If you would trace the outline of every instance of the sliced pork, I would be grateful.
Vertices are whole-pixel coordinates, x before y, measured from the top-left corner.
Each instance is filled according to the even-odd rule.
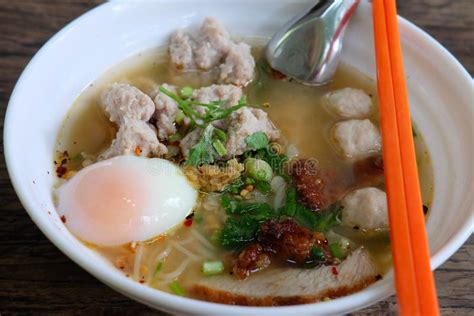
[[[299,304],[314,302],[329,298],[334,298],[346,295],[362,289],[375,282],[379,276],[379,272],[367,251],[363,248],[359,248],[347,257],[343,262],[336,266],[322,266],[318,268],[308,269],[285,267],[263,270],[253,275],[245,281],[241,281],[230,275],[221,275],[200,279],[190,290],[190,294],[196,298],[214,302],[229,304],[267,306]]]

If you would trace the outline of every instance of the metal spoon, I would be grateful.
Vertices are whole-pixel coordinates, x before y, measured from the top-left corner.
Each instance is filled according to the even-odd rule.
[[[331,81],[338,65],[344,32],[352,14],[360,0],[321,0],[307,12],[294,18],[272,37],[266,48],[266,58],[271,67],[289,77],[308,85],[322,85]]]

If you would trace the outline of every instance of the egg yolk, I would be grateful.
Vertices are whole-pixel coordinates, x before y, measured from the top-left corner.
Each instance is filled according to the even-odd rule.
[[[145,209],[148,204],[149,191],[147,193],[147,186],[140,179],[140,175],[136,169],[124,167],[116,168],[112,165],[95,169],[94,172],[86,173],[79,181],[73,193],[74,204],[76,209],[71,214],[76,217],[74,222],[81,223],[83,226],[81,230],[87,227],[87,233],[92,240],[101,241],[105,244],[114,243],[114,240],[126,240],[139,225],[139,221],[144,220],[140,215],[141,210]]]

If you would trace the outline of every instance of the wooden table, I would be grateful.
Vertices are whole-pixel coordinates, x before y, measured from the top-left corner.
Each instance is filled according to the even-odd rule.
[[[32,222],[20,204],[10,183],[3,156],[3,146],[0,146],[0,253],[0,315],[21,313],[74,314],[79,313],[90,314],[119,312],[129,314],[152,314],[154,311],[121,295],[101,283],[71,261],[50,243]],[[55,0],[0,0],[0,127],[3,131],[3,119],[10,94],[17,79],[24,67],[35,53],[50,37],[71,20],[100,3],[102,1],[70,0],[65,1]],[[399,13],[424,29],[438,40],[454,54],[472,75],[474,71],[474,0],[417,0],[411,1],[399,1]],[[435,274],[438,293],[443,315],[463,315],[474,314],[474,240],[472,236],[467,243],[447,262],[438,269]],[[392,314],[397,308],[394,297],[356,313],[384,315]]]

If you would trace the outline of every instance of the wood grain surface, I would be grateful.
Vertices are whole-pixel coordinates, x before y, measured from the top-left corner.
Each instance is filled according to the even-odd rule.
[[[51,244],[32,222],[18,201],[7,174],[3,153],[3,139],[0,135],[0,315],[21,314],[128,314],[133,315],[162,314],[127,298],[105,286],[75,264]],[[101,1],[71,0],[0,0],[0,128],[3,136],[3,120],[8,101],[14,85],[25,65],[42,45],[56,32],[73,19],[102,2]],[[398,1],[399,13],[421,27],[439,41],[459,59],[472,75],[474,71],[474,0],[406,0]],[[472,236],[467,243],[448,261],[435,272],[436,280],[442,315],[474,315],[474,240]],[[357,315],[387,315],[396,313],[396,301],[392,298],[358,312]]]

